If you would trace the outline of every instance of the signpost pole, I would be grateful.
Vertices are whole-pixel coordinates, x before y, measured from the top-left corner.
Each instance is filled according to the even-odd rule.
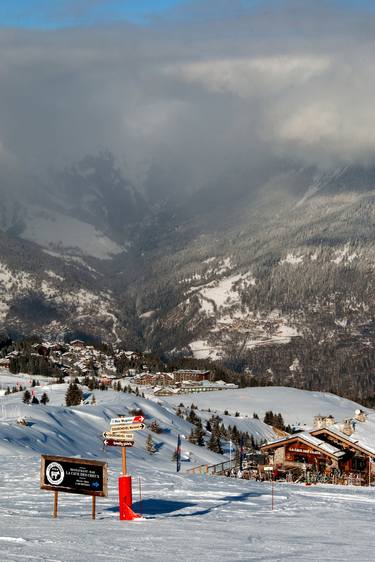
[[[54,503],[53,514],[53,518],[57,518],[58,508],[58,491],[55,491],[54,494]]]
[[[92,497],[92,519],[95,520],[96,518],[96,497],[94,494]]]
[[[123,447],[122,450],[122,473],[124,477],[126,474],[127,467],[126,466],[126,447]]]
[[[274,479],[272,474],[272,482],[271,486],[272,490],[272,512],[274,509]]]

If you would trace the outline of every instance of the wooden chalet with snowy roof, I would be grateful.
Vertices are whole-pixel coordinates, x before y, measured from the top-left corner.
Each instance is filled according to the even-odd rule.
[[[322,474],[330,475],[334,474],[349,477],[355,477],[358,483],[368,485],[375,476],[375,414],[366,415],[362,410],[356,410],[354,418],[340,423],[332,423],[332,416],[327,416],[327,426],[323,425],[312,430],[294,434],[270,442],[262,446],[262,452],[268,454],[270,463],[277,469],[287,470],[300,469],[318,472]]]

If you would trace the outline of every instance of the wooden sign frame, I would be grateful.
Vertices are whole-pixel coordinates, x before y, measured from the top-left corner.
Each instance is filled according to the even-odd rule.
[[[101,497],[108,497],[108,466],[107,462],[88,459],[83,459],[67,457],[46,455],[41,455],[40,478],[40,488],[46,490],[57,492],[63,492]],[[92,489],[76,488],[69,486],[65,486],[58,484],[50,484],[46,483],[46,462],[50,463],[50,461],[59,464],[63,463],[71,465],[92,466],[97,467],[102,469],[102,490],[97,491]]]

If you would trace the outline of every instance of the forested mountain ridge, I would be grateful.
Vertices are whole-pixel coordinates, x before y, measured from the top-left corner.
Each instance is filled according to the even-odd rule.
[[[173,201],[159,199],[156,204],[145,194],[138,194],[125,180],[108,154],[75,165],[64,177],[64,188],[38,204],[40,212],[53,227],[60,224],[53,213],[60,213],[74,221],[77,244],[48,244],[49,231],[43,232],[43,222],[37,222],[40,237],[34,236],[33,221],[24,229],[7,215],[8,222],[1,240],[1,278],[2,326],[16,333],[43,332],[56,336],[67,331],[126,343],[128,347],[220,360],[239,372],[247,372],[254,383],[292,384],[300,387],[331,391],[362,400],[375,395],[374,357],[375,309],[374,267],[375,261],[375,170],[349,166],[320,174],[315,169],[294,169],[285,165],[255,178],[245,170],[229,173],[219,184],[213,183]]]

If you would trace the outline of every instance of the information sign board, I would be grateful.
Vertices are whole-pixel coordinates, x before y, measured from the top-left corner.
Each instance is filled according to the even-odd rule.
[[[95,496],[108,496],[108,466],[106,462],[92,460],[55,456],[41,455],[40,484],[41,489],[49,490],[57,492],[65,492]]]

